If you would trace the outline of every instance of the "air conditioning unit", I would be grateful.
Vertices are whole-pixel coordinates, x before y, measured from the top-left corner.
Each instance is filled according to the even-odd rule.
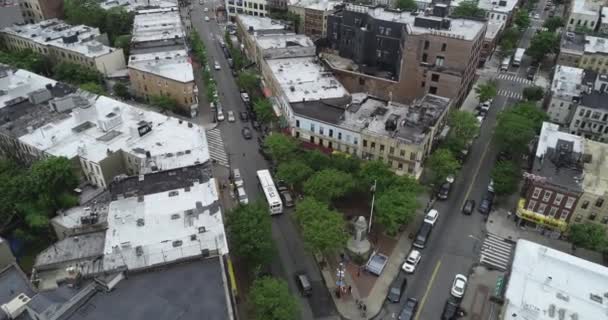
[[[31,300],[28,296],[23,293],[21,293],[9,302],[0,306],[0,309],[6,313],[10,319],[15,319],[22,314],[26,307],[27,303]]]

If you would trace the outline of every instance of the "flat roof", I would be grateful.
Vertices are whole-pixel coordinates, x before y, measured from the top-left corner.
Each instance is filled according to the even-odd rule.
[[[604,38],[597,37],[585,35],[585,43],[584,47],[585,53],[599,53],[604,54],[608,53],[608,39]]]
[[[167,170],[206,162],[210,157],[204,129],[186,121],[157,113],[143,110],[105,96],[86,98],[75,94],[73,97],[76,105],[69,118],[46,124],[19,138],[20,141],[52,155],[73,158],[77,156],[98,163],[108,156],[108,151],[115,152],[121,150],[141,159],[145,159],[149,155],[157,170]],[[146,125],[150,131],[145,130]],[[142,135],[140,129],[144,130]]]
[[[299,0],[297,1],[293,1],[289,4],[292,6],[303,7],[309,9],[324,11],[333,10],[335,6],[339,5],[343,3],[343,1],[320,0]]]
[[[14,70],[7,68],[3,68],[0,71],[0,90],[3,94],[0,97],[0,109],[12,104],[16,101],[27,99],[29,94],[33,91],[45,88],[49,84],[53,86],[57,83],[56,81],[23,69]]]
[[[174,51],[169,51],[130,55],[129,60],[128,67],[134,69],[146,72],[166,78],[185,83],[194,81],[194,77],[192,65],[187,54],[186,50],[172,50]]]
[[[181,19],[177,8],[168,8],[163,10],[153,10],[139,11],[135,16],[133,25],[132,38],[131,42],[133,43],[155,41],[161,41],[175,39],[180,39],[186,37],[182,26]]]
[[[105,232],[102,231],[64,238],[53,244],[41,252],[36,258],[34,266],[36,269],[57,264],[63,264],[69,262],[92,259],[101,257],[103,254]]]
[[[228,251],[218,193],[215,178],[203,183],[195,183],[191,186],[158,193],[121,199],[112,202],[109,207],[108,224],[104,248],[104,270],[110,270],[123,268],[134,269],[139,269],[191,257],[200,256],[204,250],[215,251],[225,255]]]
[[[580,101],[579,105],[590,108],[608,110],[608,93],[604,92],[600,92],[594,90],[590,92],[582,92]]]
[[[497,22],[495,21],[489,21],[487,25],[487,27],[485,35],[485,39],[494,39],[503,29],[505,25],[504,21]]]
[[[255,40],[259,47],[263,49],[291,48],[306,47],[315,47],[314,43],[308,36],[301,34],[265,34],[263,35],[258,35]]]
[[[100,229],[105,228],[108,213],[109,199],[105,201],[96,201],[85,205],[73,207],[60,212],[56,216],[51,219],[54,223],[69,229],[76,229],[80,228],[87,229],[93,229],[97,228]]]
[[[485,29],[486,22],[459,18],[457,19],[432,16],[414,15],[410,12],[393,10],[387,10],[382,7],[373,7],[350,4],[346,4],[345,10],[366,13],[375,19],[394,22],[408,25],[407,32],[415,34],[431,34],[449,37],[471,41],[477,37],[479,33]],[[450,20],[450,28],[437,30],[425,27],[416,26],[414,22],[418,19],[432,20],[439,23],[445,20]]]
[[[97,40],[101,35],[99,29],[83,25],[70,25],[58,19],[49,19],[32,24],[16,25],[4,28],[0,32],[23,38],[37,43],[43,46],[52,46],[81,54],[91,58],[102,56],[117,50],[103,44]]]
[[[518,240],[505,296],[504,319],[514,320],[519,319],[552,320],[562,318],[559,313],[564,313],[563,319],[606,319],[605,303],[608,298],[605,295],[608,284],[608,268],[548,247],[526,240]]]
[[[326,71],[322,65],[316,61],[316,57],[301,57],[297,58],[273,59],[266,61],[272,71],[275,78],[290,102],[310,101],[343,97],[348,96],[348,92],[333,75],[330,71]]]
[[[268,17],[262,17],[249,15],[239,14],[238,13],[237,17],[246,30],[250,30],[250,26],[254,31],[275,30],[285,30],[286,26],[278,21],[279,20],[274,20]]]
[[[508,13],[514,10],[515,7],[519,1],[517,0],[480,0],[478,3],[478,7],[483,10],[497,12]]]
[[[9,302],[17,296],[22,293],[26,294],[30,299],[35,293],[27,277],[16,263],[12,263],[0,270],[0,305],[4,304]]]
[[[589,139],[585,139],[585,153],[590,155],[591,159],[588,163],[584,163],[584,169],[585,175],[583,181],[583,189],[587,192],[597,195],[604,195],[608,190],[608,144],[598,142]]]
[[[560,44],[560,51],[571,54],[582,55],[585,49],[585,36],[584,34],[568,32],[564,32],[561,39]]]
[[[114,7],[123,7],[127,12],[138,11],[142,8],[152,7],[167,8],[173,7],[177,7],[178,5],[177,1],[171,0],[107,0],[99,4],[104,9],[110,9]]]
[[[584,70],[580,68],[565,66],[557,64],[551,86],[551,91],[553,95],[562,99],[570,99],[579,96],[583,90],[582,86],[584,75]]]
[[[599,13],[601,5],[599,2],[592,1],[586,0],[574,0],[573,3],[572,7],[571,12],[577,14],[584,14],[588,15],[597,16],[599,19]]]

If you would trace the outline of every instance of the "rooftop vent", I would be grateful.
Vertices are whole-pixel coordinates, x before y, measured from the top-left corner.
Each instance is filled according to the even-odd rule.
[[[139,228],[140,227],[145,225],[145,220],[143,218],[138,218],[140,219],[137,219],[136,224]]]

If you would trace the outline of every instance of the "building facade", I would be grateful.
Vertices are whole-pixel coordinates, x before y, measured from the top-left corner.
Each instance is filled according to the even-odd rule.
[[[332,14],[336,11],[336,7],[341,7],[341,2],[336,1],[302,0],[288,5],[288,10],[291,12],[298,15],[300,20],[300,24],[298,27],[298,31],[314,39],[325,38],[326,36],[327,24],[328,16]]]
[[[287,8],[287,2],[282,0],[273,0],[269,1],[265,0],[227,0],[225,2],[229,19],[234,20],[237,15],[249,15],[259,17],[266,17],[271,6],[272,5],[276,7]]]
[[[603,73],[608,73],[608,38],[597,37],[571,32],[566,32],[562,37],[558,59],[558,64],[590,70]]]
[[[591,30],[595,30],[599,24],[601,6],[605,5],[603,1],[593,0],[574,0],[571,5],[569,14],[567,18],[566,29],[571,32],[577,30],[577,28],[583,28]]]
[[[63,18],[63,0],[21,0],[20,5],[23,13],[23,17],[27,23],[34,23],[49,19],[58,18]]]
[[[583,69],[567,66],[557,65],[555,71],[550,91],[550,99],[547,108],[547,114],[552,122],[564,125],[570,123],[571,116],[577,105],[580,100],[581,95],[584,90],[583,83],[585,72]]]

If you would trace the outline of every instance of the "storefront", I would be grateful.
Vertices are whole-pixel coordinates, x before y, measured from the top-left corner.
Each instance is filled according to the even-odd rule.
[[[568,226],[566,221],[549,216],[540,214],[532,211],[525,208],[525,199],[520,199],[518,203],[518,207],[516,212],[517,216],[520,220],[519,225],[530,227],[551,238],[559,238],[563,232],[565,232]]]

